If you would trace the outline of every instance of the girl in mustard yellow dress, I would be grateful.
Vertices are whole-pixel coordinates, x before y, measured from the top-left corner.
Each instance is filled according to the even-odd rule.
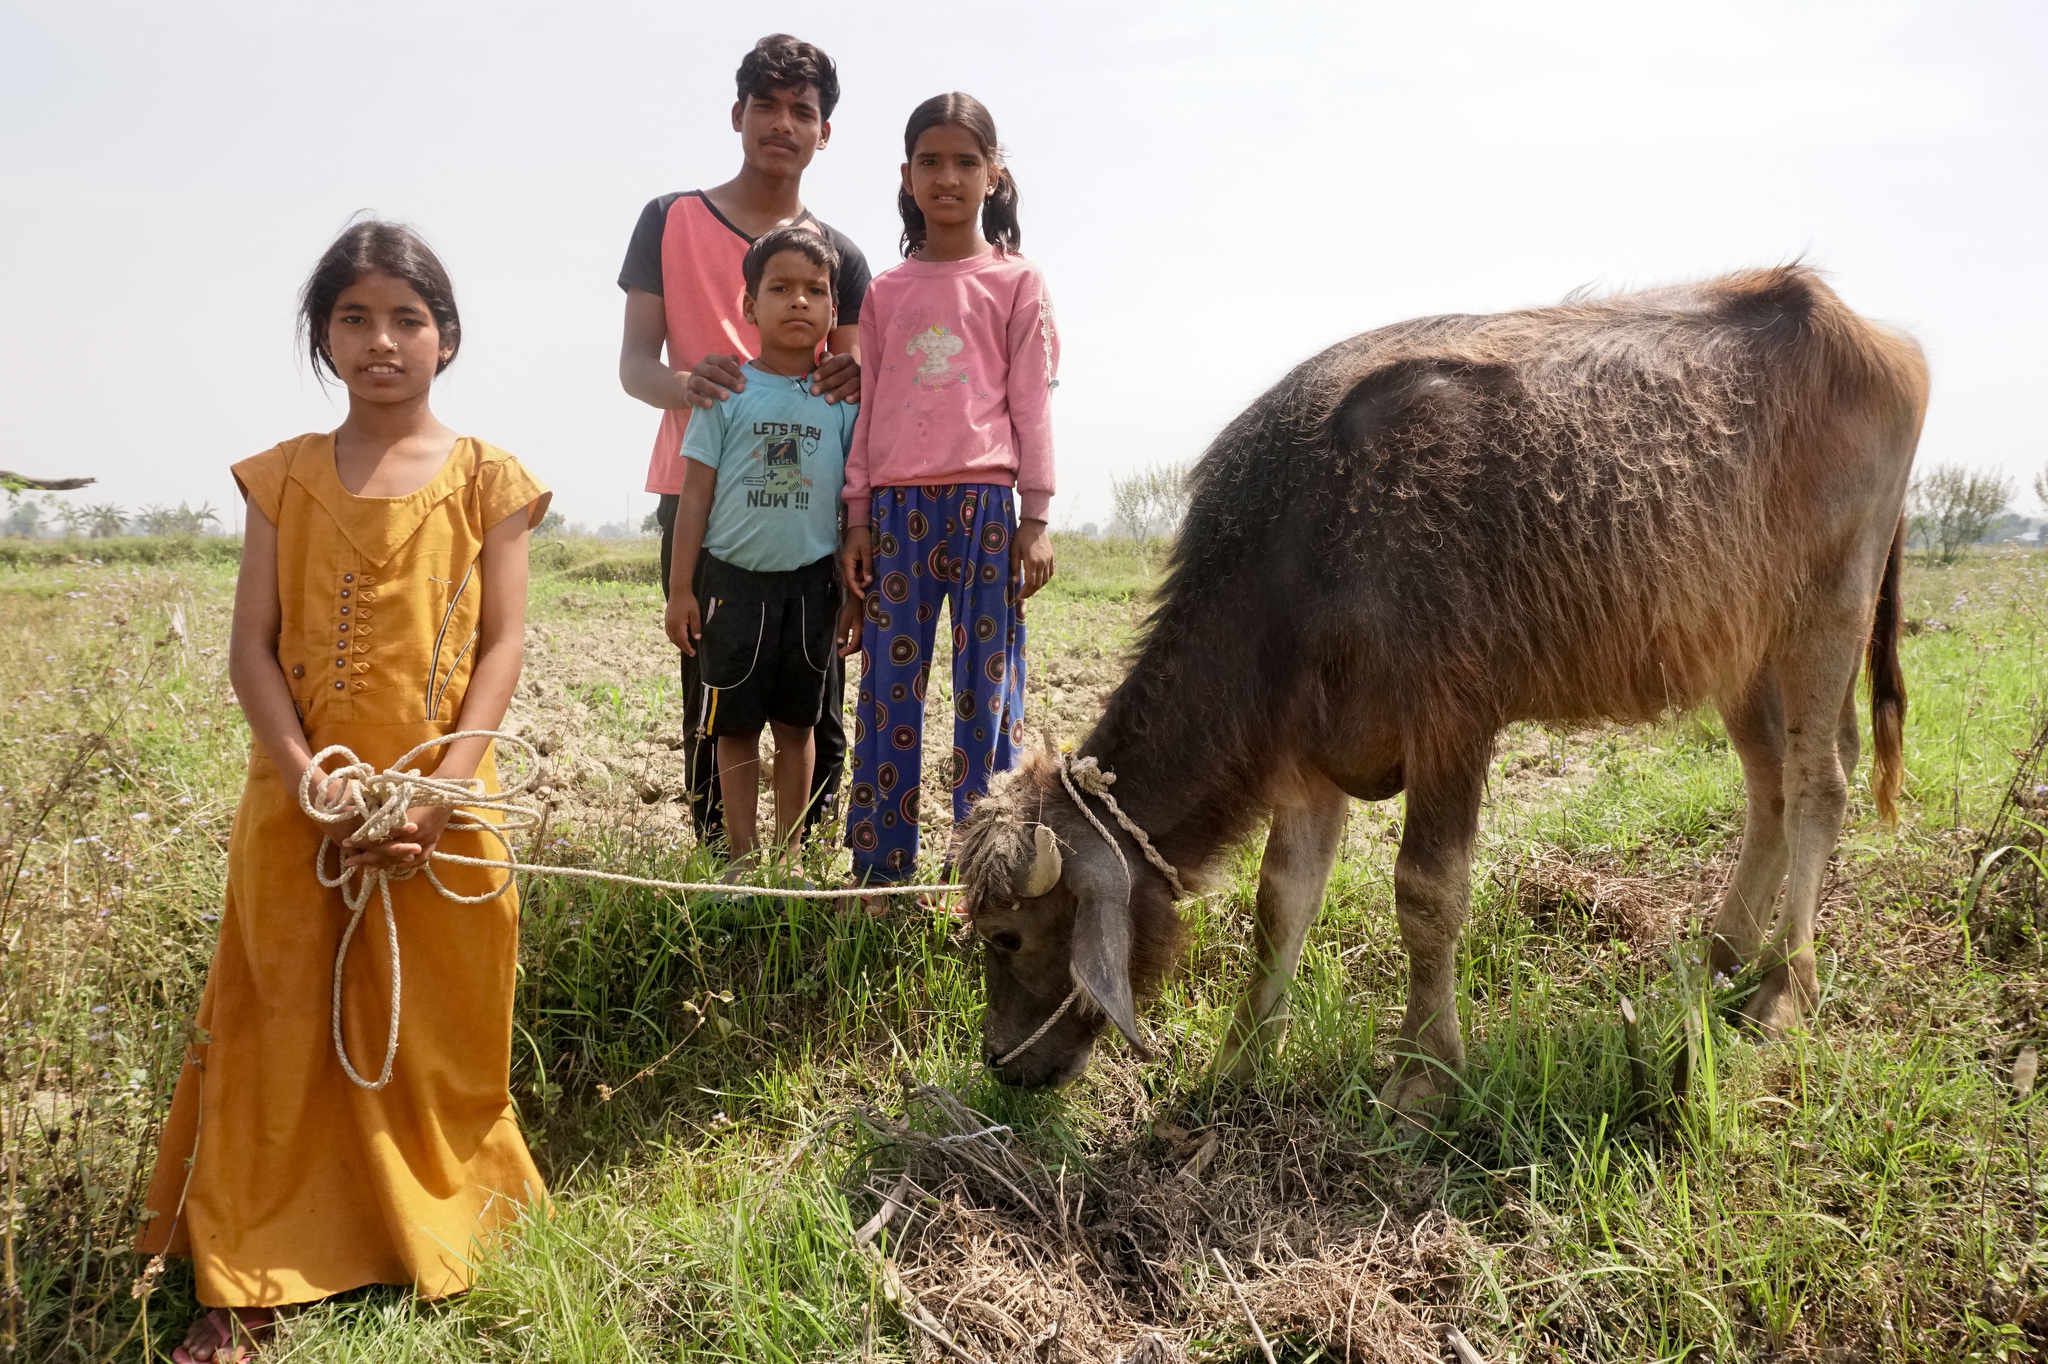
[[[379,770],[427,739],[501,723],[521,667],[529,535],[550,497],[511,455],[443,426],[428,407],[431,383],[459,349],[460,323],[447,273],[425,244],[403,227],[371,221],[351,227],[326,251],[303,290],[300,318],[314,365],[347,385],[349,416],[334,433],[301,436],[233,466],[249,512],[233,617],[229,673],[256,740],[230,843],[226,908],[188,1056],[164,1130],[138,1249],[191,1256],[202,1311],[173,1357],[182,1364],[247,1359],[269,1332],[277,1309],[373,1283],[407,1284],[425,1298],[466,1290],[480,1246],[545,1192],[516,1123],[507,1085],[518,909],[513,892],[477,905],[448,902],[422,876],[391,880],[404,981],[401,1039],[385,1085],[375,1089],[392,1009],[390,959],[382,931],[356,933],[348,950],[338,1030],[362,1080],[345,1073],[330,1037],[330,988],[348,910],[313,874],[323,835],[348,832],[312,819],[300,806],[301,777],[319,749],[341,742]],[[449,828],[447,808],[416,807],[385,842],[346,841],[346,860],[365,871],[417,869],[435,846],[471,855],[503,856],[487,835]],[[425,774],[497,784],[488,743],[464,739],[426,752]],[[441,864],[439,876],[458,895],[492,890],[496,872]],[[316,803],[344,809],[344,783],[315,778]],[[383,928],[374,899],[367,926]]]

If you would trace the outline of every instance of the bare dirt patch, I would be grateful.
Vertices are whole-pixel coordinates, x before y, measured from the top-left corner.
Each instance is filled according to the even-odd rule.
[[[507,719],[508,728],[537,744],[547,761],[538,789],[558,821],[695,845],[686,802],[678,654],[661,633],[659,590],[648,588],[570,591],[538,608],[528,630],[525,668]],[[1143,604],[1046,595],[1031,606],[1027,724],[1033,741],[1048,734],[1070,743],[1083,737],[1124,671],[1123,654]],[[941,629],[927,700],[923,751],[921,824],[927,855],[942,855],[951,828],[951,645]],[[859,685],[858,661],[848,662],[846,727],[852,737],[851,707]]]

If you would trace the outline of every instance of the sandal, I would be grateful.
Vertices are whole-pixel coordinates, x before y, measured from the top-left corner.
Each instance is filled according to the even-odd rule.
[[[274,1331],[277,1315],[274,1308],[209,1308],[191,1323],[184,1339],[171,1353],[173,1364],[246,1364],[256,1358],[258,1352]]]

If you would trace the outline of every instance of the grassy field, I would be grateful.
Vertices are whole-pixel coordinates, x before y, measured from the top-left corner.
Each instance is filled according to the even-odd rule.
[[[851,915],[771,896],[697,903],[559,880],[528,883],[513,1088],[556,1205],[488,1259],[474,1293],[432,1306],[387,1289],[352,1294],[292,1316],[273,1354],[286,1360],[901,1360],[953,1358],[1119,1361],[1156,1334],[1159,1359],[1280,1359],[1451,1359],[1441,1333],[1456,1326],[1487,1361],[2040,1359],[2048,1355],[2048,1251],[2042,1240],[2044,1106],[2019,1058],[2048,1031],[2044,889],[2020,853],[1973,898],[1970,877],[1992,831],[2026,840],[2046,774],[2026,758],[2048,714],[2048,557],[2008,554],[1907,571],[1908,789],[1901,829],[1882,831],[1859,789],[1821,920],[1822,1005],[1813,1032],[1764,1048],[1734,1032],[1698,967],[1700,919],[1732,865],[1740,815],[1738,765],[1711,715],[1637,731],[1511,732],[1499,748],[1461,965],[1470,1055],[1465,1098],[1440,1134],[1405,1139],[1374,1108],[1403,979],[1389,883],[1399,804],[1356,808],[1326,908],[1304,957],[1288,1047],[1255,1088],[1215,1091],[1203,1073],[1246,972],[1255,851],[1233,853],[1217,893],[1190,907],[1188,958],[1148,1017],[1161,1059],[1106,1045],[1086,1080],[1053,1096],[1004,1093],[980,1073],[976,969],[947,921]],[[159,1358],[193,1309],[182,1265],[149,1282],[125,1246],[213,939],[247,737],[224,674],[229,558],[115,542],[0,559],[0,1144],[5,1160],[4,1345],[26,1359]],[[529,663],[510,724],[543,743],[555,812],[535,856],[670,877],[706,872],[682,819],[674,667],[660,636],[651,550],[556,542],[538,549]],[[1031,610],[1031,721],[1077,739],[1118,671],[1160,561],[1157,548],[1061,542],[1061,576]]]

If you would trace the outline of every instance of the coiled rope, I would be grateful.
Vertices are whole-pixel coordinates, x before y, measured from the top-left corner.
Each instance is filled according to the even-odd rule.
[[[673,881],[584,868],[515,860],[505,833],[537,826],[543,818],[538,806],[523,797],[540,771],[539,752],[525,739],[496,730],[463,730],[426,740],[380,771],[342,744],[331,745],[316,753],[299,780],[299,803],[308,817],[328,826],[357,825],[353,837],[365,845],[385,841],[405,825],[409,810],[420,806],[450,808],[449,830],[488,834],[505,850],[503,858],[477,857],[435,849],[419,864],[398,867],[347,865],[342,844],[324,834],[313,868],[321,885],[339,890],[350,916],[337,949],[332,979],[331,1036],[337,1058],[350,1081],[367,1090],[378,1091],[390,1084],[398,1048],[402,975],[391,883],[423,872],[441,897],[456,904],[481,904],[500,898],[513,884],[514,872],[579,879],[671,892],[729,894],[748,889],[725,882]],[[390,1007],[384,1058],[375,1080],[364,1078],[351,1061],[341,1028],[346,956],[373,894],[381,900],[390,964]],[[427,752],[470,738],[519,749],[527,760],[524,776],[492,794],[479,778],[451,779],[424,776],[413,766]],[[830,889],[774,888],[761,891],[776,898],[835,900],[886,894],[946,894],[964,889],[958,882]],[[435,861],[505,872],[496,887],[470,896],[453,891],[434,872]],[[339,798],[323,802],[319,794],[337,779],[346,784]],[[336,871],[327,872],[331,849]],[[501,816],[496,821],[482,817],[485,811]]]

